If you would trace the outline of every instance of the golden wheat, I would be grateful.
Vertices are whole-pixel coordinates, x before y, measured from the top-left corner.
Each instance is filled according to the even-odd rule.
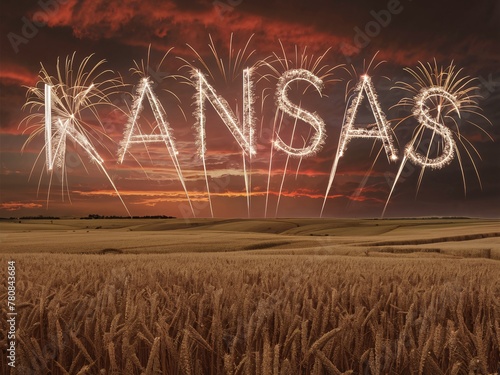
[[[442,374],[495,373],[500,359],[500,271],[498,263],[492,260],[454,259],[438,262],[434,259],[310,256],[233,254],[114,255],[84,255],[52,254],[49,262],[46,255],[18,255],[18,353],[16,373],[61,374],[242,374]],[[6,300],[7,290],[2,285],[0,298]],[[0,360],[2,369],[8,368],[4,355]],[[2,319],[0,329],[4,333],[8,327]],[[3,335],[0,344],[7,344]]]

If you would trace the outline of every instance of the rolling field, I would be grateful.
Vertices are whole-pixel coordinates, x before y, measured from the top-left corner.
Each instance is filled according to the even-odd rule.
[[[156,220],[140,219],[101,219],[97,220],[59,220],[49,221],[37,220],[0,222],[0,240],[2,244],[1,252],[10,254],[47,252],[54,253],[99,253],[108,249],[121,253],[139,254],[154,253],[253,251],[266,250],[265,255],[270,250],[278,254],[303,254],[364,255],[367,251],[373,255],[380,253],[432,253],[444,256],[500,258],[500,221],[490,220],[462,219],[353,220],[339,219],[232,219],[228,220],[206,219],[183,220],[179,219]]]
[[[5,349],[0,360],[3,373],[13,374],[414,374],[497,374],[500,357],[500,222],[492,220],[457,219],[373,220],[318,219],[192,220],[101,220],[12,221],[0,223],[0,263],[6,271],[9,259],[16,261],[17,355],[15,369],[8,367]],[[1,319],[0,342],[6,348],[7,321]],[[1,284],[0,299],[7,301],[6,283]],[[2,317],[6,316],[6,305],[2,303]]]

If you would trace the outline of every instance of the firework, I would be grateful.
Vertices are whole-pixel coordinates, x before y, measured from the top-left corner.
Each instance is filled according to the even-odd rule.
[[[172,130],[167,118],[166,112],[152,88],[153,83],[147,74],[145,69],[137,71],[142,77],[137,87],[128,121],[125,127],[124,136],[120,144],[119,157],[119,164],[123,163],[126,154],[129,150],[130,146],[134,144],[143,144],[147,150],[148,144],[155,143],[164,143],[175,168],[178,178],[183,188],[193,215],[195,216],[194,210],[187,189],[181,167],[177,157],[178,153],[175,144],[175,140],[172,134]],[[159,134],[144,134],[141,129],[138,123],[143,107],[144,98],[148,100],[154,115],[159,132]]]
[[[210,212],[214,217],[207,166],[208,111],[211,106],[241,150],[248,216],[251,212],[252,178],[252,164],[256,158],[256,99],[260,96],[262,113],[260,135],[265,115],[265,102],[270,98],[275,109],[269,145],[269,163],[264,215],[267,217],[274,156],[282,152],[285,160],[278,193],[275,213],[277,217],[290,165],[297,179],[303,158],[311,157],[322,149],[326,138],[326,124],[318,114],[302,108],[308,91],[312,91],[312,97],[325,97],[324,85],[334,81],[334,68],[322,63],[327,51],[315,59],[295,46],[295,59],[289,59],[281,42],[282,57],[276,53],[252,64],[248,63],[255,52],[249,49],[250,37],[243,49],[235,53],[231,36],[228,59],[221,58],[211,38],[209,47],[214,58],[209,64],[190,46],[197,59],[189,61],[180,58],[188,69],[189,74],[164,76],[159,79],[174,78],[190,85],[194,92],[194,128],[196,133],[198,154],[202,162]],[[129,214],[129,212],[106,168],[104,154],[109,151],[109,142],[114,143],[104,130],[101,108],[106,106],[127,116],[123,136],[118,148],[118,163],[123,164],[126,156],[134,158],[131,148],[139,144],[143,145],[151,159],[151,144],[165,145],[194,217],[195,213],[185,182],[172,129],[165,109],[157,95],[158,76],[150,72],[149,53],[147,62],[136,63],[132,71],[140,75],[140,79],[133,93],[127,93],[133,98],[131,106],[124,110],[111,103],[110,96],[119,93],[120,87],[125,86],[111,71],[102,69],[103,60],[92,66],[90,62],[91,56],[85,58],[79,66],[74,65],[74,55],[67,58],[63,64],[57,59],[56,74],[50,75],[42,65],[39,82],[28,90],[28,98],[24,107],[31,109],[25,120],[29,136],[23,148],[37,136],[44,137],[45,142],[35,162],[31,173],[44,154],[45,162],[40,175],[39,190],[44,172],[48,171],[49,179],[47,198],[48,205],[54,173],[61,176],[62,196],[69,196],[67,149],[71,146],[91,161],[106,177]],[[453,65],[439,69],[437,63],[418,66],[415,70],[406,69],[414,79],[412,84],[399,82],[395,86],[411,94],[400,100],[396,106],[410,106],[411,114],[391,125],[381,108],[371,76],[367,73],[373,60],[361,76],[354,71],[353,78],[346,86],[346,106],[337,150],[331,170],[320,214],[322,216],[340,162],[353,138],[370,139],[381,146],[370,169],[359,186],[364,187],[380,155],[385,154],[390,162],[398,159],[392,131],[408,119],[415,118],[418,124],[404,150],[402,161],[384,208],[383,216],[407,161],[421,168],[417,188],[418,193],[425,171],[442,169],[455,160],[459,161],[465,193],[467,188],[462,155],[468,156],[476,173],[480,186],[481,182],[474,160],[474,154],[480,156],[472,144],[461,132],[466,114],[480,115],[474,92],[477,88],[469,77],[462,77]],[[241,106],[232,107],[216,88],[218,72],[227,84],[242,82]],[[364,99],[368,102],[375,123],[364,127],[356,123]],[[154,120],[146,131],[140,120],[146,121],[143,111],[149,104]],[[274,85],[265,87],[260,95],[256,95],[256,86],[263,80]],[[294,119],[293,128],[282,131],[287,118]],[[186,120],[179,97],[168,89],[163,89],[175,97]],[[306,124],[309,131],[301,132],[300,124]],[[479,125],[470,121],[466,121],[489,135]],[[268,69],[267,74],[261,74],[260,68]],[[163,57],[157,70],[168,54],[170,50]]]
[[[194,70],[192,79],[195,84],[197,91],[195,95],[197,108],[195,113],[198,130],[198,148],[201,156],[204,157],[206,150],[206,128],[205,105],[205,99],[211,103],[215,110],[235,139],[244,153],[250,157],[256,154],[254,146],[254,128],[255,120],[253,106],[254,101],[253,86],[251,77],[252,73],[251,69],[245,69],[243,73],[243,125],[240,125],[238,120],[224,98],[217,94],[215,90],[207,81],[205,76],[198,70]]]
[[[261,78],[266,80],[277,79],[277,86],[275,100],[279,110],[275,115],[273,124],[268,173],[264,216],[267,217],[272,169],[275,150],[282,151],[287,155],[277,199],[276,210],[276,217],[278,213],[281,195],[286,177],[290,157],[299,157],[296,173],[297,176],[303,158],[312,156],[321,150],[326,138],[326,131],[324,121],[316,114],[302,109],[301,105],[292,104],[287,95],[293,82],[297,83],[300,81],[307,84],[303,91],[303,95],[312,87],[323,97],[322,91],[325,84],[339,81],[334,78],[334,71],[342,65],[332,67],[322,63],[329,50],[325,52],[317,58],[307,53],[307,47],[303,48],[301,53],[295,45],[295,58],[290,60],[286,54],[284,46],[280,41],[282,55],[275,54],[261,63],[272,71]],[[292,146],[298,120],[305,122],[311,126],[308,136],[304,139],[302,148],[296,148]],[[285,113],[295,119],[290,143],[286,144],[281,138],[280,133]],[[263,102],[267,97],[263,92],[261,96]]]
[[[276,91],[276,98],[279,109],[290,116],[311,125],[315,132],[310,141],[310,145],[299,149],[286,144],[282,140],[278,134],[274,143],[275,148],[284,152],[291,156],[298,157],[304,157],[313,155],[320,151],[325,141],[326,136],[325,123],[317,114],[311,113],[292,103],[288,97],[288,92],[292,83],[299,81],[304,81],[313,86],[321,96],[321,92],[323,87],[323,81],[312,73],[304,69],[295,69],[287,71],[280,77]]]
[[[44,168],[50,175],[47,197],[47,206],[49,202],[51,186],[54,172],[60,173],[62,177],[62,186],[63,198],[65,187],[70,200],[67,175],[66,154],[68,140],[79,146],[88,157],[106,176],[129,215],[131,215],[120,195],[118,190],[107,171],[103,160],[96,148],[96,144],[109,151],[103,140],[113,141],[106,135],[98,110],[99,107],[108,106],[114,107],[110,100],[110,96],[115,93],[118,87],[122,86],[122,82],[115,78],[105,78],[114,72],[107,70],[99,71],[105,62],[101,60],[93,66],[89,67],[92,55],[84,58],[79,66],[75,66],[75,54],[67,57],[62,68],[58,57],[56,67],[56,76],[50,75],[43,65],[40,71],[38,83],[33,87],[28,87],[27,100],[23,108],[29,108],[30,112],[22,122],[28,125],[26,132],[31,132],[22,149],[39,135],[43,133],[45,137],[45,144],[37,159],[37,161],[45,149],[46,158],[40,179],[40,184]]]
[[[205,100],[208,100],[242,149],[244,169],[246,170],[245,156],[251,157],[256,153],[254,147],[254,122],[253,107],[254,99],[251,76],[251,69],[245,69],[243,73],[243,124],[241,125],[225,99],[216,93],[215,89],[208,83],[206,77],[198,70],[194,68],[192,79],[197,90],[195,96],[197,108],[195,112],[197,132],[198,151],[203,164],[207,191],[210,194],[206,164],[206,129]],[[245,184],[247,191],[247,206],[249,212],[249,185],[247,173],[244,173],[245,177]],[[211,214],[213,218],[213,208],[210,200],[209,201]]]
[[[339,144],[331,171],[321,210],[320,216],[323,215],[324,208],[336,174],[339,160],[345,153],[348,143],[355,138],[370,138],[382,141],[389,162],[397,160],[397,151],[395,147],[390,124],[380,106],[371,77],[366,74],[361,77],[354,90],[352,97],[351,104],[346,111],[339,140]],[[354,126],[360,105],[364,98],[363,92],[366,95],[376,122],[377,127],[369,128],[357,128]]]
[[[432,131],[432,139],[437,135],[442,138],[442,153],[434,158],[429,158],[429,151],[424,156],[416,151],[414,145],[418,138],[414,138],[405,148],[405,155],[411,162],[424,168],[429,167],[433,169],[441,169],[450,163],[454,158],[456,146],[451,130],[438,121],[440,119],[443,108],[443,104],[437,104],[437,114],[436,118],[431,118],[430,109],[427,103],[433,99],[440,101],[447,101],[452,108],[460,118],[460,111],[459,106],[460,104],[455,96],[450,94],[441,87],[432,87],[428,89],[422,89],[420,93],[415,98],[415,105],[413,113],[418,120],[422,127],[426,127]]]
[[[448,67],[438,67],[436,60],[433,65],[420,63],[416,70],[408,68],[404,69],[416,80],[411,84],[403,82],[398,82],[396,87],[410,93],[412,97],[406,97],[400,100],[398,106],[409,106],[413,108],[412,115],[404,118],[399,121],[398,125],[412,116],[418,120],[418,124],[410,141],[406,146],[404,156],[383,210],[382,217],[384,216],[393,193],[405,164],[409,161],[422,168],[420,174],[417,187],[418,192],[426,169],[441,169],[452,162],[456,157],[459,162],[465,194],[467,190],[466,179],[459,145],[461,145],[469,158],[475,171],[480,186],[481,180],[473,157],[473,153],[480,157],[475,147],[461,133],[460,127],[463,113],[469,113],[480,117],[489,122],[479,111],[477,101],[478,95],[471,94],[478,89],[474,84],[474,80],[467,76],[461,77],[461,70],[457,70],[452,62]],[[487,132],[479,125],[471,121],[466,121],[469,123],[489,136]],[[427,151],[422,153],[416,150],[424,149],[427,142]]]
[[[248,215],[250,216],[250,204],[251,182],[247,165],[247,160],[251,169],[252,156],[256,155],[255,144],[255,115],[254,108],[255,98],[253,76],[254,66],[247,67],[242,69],[243,91],[243,120],[240,121],[224,98],[216,92],[215,88],[208,82],[207,76],[190,62],[183,60],[191,72],[190,81],[196,91],[194,97],[196,109],[194,113],[196,121],[198,153],[202,161],[211,216],[214,217],[213,208],[210,193],[209,179],[206,164],[206,155],[207,151],[206,144],[206,124],[205,107],[206,100],[210,103],[242,150],[242,160],[246,193]],[[247,52],[251,37],[248,40],[244,48],[239,50],[235,58],[233,48],[233,36],[231,35],[227,65],[224,64],[224,60],[220,56],[210,36],[211,45],[209,45],[218,68],[226,83],[235,80],[237,76],[236,71],[253,55],[254,51]],[[188,45],[198,58],[198,60],[211,78],[214,79],[215,74],[197,51]]]

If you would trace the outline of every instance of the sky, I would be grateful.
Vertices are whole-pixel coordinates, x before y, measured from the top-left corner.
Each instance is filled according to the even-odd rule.
[[[167,215],[182,217],[319,217],[324,203],[323,217],[380,217],[394,185],[385,216],[390,217],[453,216],[500,217],[500,3],[495,0],[462,1],[392,0],[387,1],[301,0],[140,1],[68,0],[25,1],[5,0],[1,2],[0,105],[0,217],[116,215]],[[452,133],[458,149],[452,162],[440,169],[425,168],[407,161],[395,186],[395,177],[401,168],[405,147],[422,124],[412,115],[413,105],[398,106],[401,100],[412,103],[418,93],[401,89],[406,85],[415,86],[416,80],[407,69],[416,70],[420,63],[441,67],[456,66],[457,80],[468,76],[475,79],[465,86],[477,104],[477,113],[463,112],[443,124],[456,133]],[[24,108],[29,87],[44,88],[39,76],[41,65],[55,79],[58,58],[63,71],[66,58],[74,55],[74,75],[85,58],[92,54],[85,71],[105,59],[87,81],[109,90],[109,105],[98,105],[80,113],[91,145],[102,160],[102,168],[92,160],[85,148],[69,138],[64,146],[63,169],[57,166],[49,173],[45,167],[44,107]],[[393,132],[399,160],[389,162],[379,139],[352,139],[340,161],[325,202],[325,197],[347,107],[352,103],[351,90],[366,72],[371,78],[381,107]],[[199,69],[215,92],[225,100],[239,122],[243,116],[242,75],[246,67],[253,67],[255,126],[255,156],[243,158],[240,146],[209,101],[205,101],[206,143],[205,165],[201,156],[196,113],[196,85],[192,78],[193,68]],[[150,77],[153,92],[163,107],[177,148],[178,170],[164,143],[132,144],[119,164],[119,149],[134,109],[134,96],[144,75]],[[289,100],[324,121],[326,138],[320,151],[307,157],[288,157],[285,152],[271,148],[277,136],[297,149],[310,144],[315,131],[309,123],[295,119],[277,106],[276,90],[280,77],[289,69],[307,69],[324,81],[321,93],[303,81],[290,86]],[[144,100],[137,124],[143,135],[159,134],[151,104]],[[365,96],[355,123],[358,128],[376,123]],[[426,129],[420,139],[435,156],[442,154],[439,136]],[[120,80],[121,84],[112,87],[105,79]],[[131,68],[145,67],[141,76]],[[23,121],[31,114],[35,115],[32,122]]]

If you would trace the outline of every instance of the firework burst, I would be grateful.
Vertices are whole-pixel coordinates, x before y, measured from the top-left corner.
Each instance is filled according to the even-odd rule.
[[[411,140],[406,146],[401,164],[386,202],[382,215],[383,217],[403,169],[408,161],[421,167],[417,188],[417,195],[426,169],[440,169],[448,165],[456,158],[460,167],[464,191],[467,192],[467,182],[463,162],[464,156],[469,159],[474,169],[480,187],[481,181],[474,157],[480,158],[480,154],[470,141],[462,134],[461,127],[467,123],[478,129],[491,139],[490,135],[478,124],[468,117],[472,115],[489,123],[488,119],[481,114],[478,104],[479,95],[473,93],[479,89],[475,84],[475,79],[462,75],[462,69],[457,69],[453,62],[448,67],[440,67],[435,60],[433,64],[429,63],[425,64],[419,63],[416,69],[405,68],[413,79],[413,83],[398,82],[394,88],[404,90],[409,96],[400,100],[396,106],[411,107],[413,111],[410,115],[399,120],[396,127],[413,116],[418,120],[419,124],[414,130]]]
[[[277,81],[277,86],[275,98],[280,111],[276,111],[273,122],[272,137],[270,144],[270,151],[264,216],[267,217],[274,153],[275,149],[286,153],[286,158],[277,199],[275,214],[277,217],[289,163],[291,158],[298,158],[295,176],[298,175],[303,158],[312,156],[321,150],[326,138],[326,129],[323,120],[314,113],[304,110],[301,105],[294,105],[287,96],[292,84],[298,88],[302,87],[302,96],[312,89],[321,97],[327,97],[321,91],[326,84],[331,84],[340,80],[334,77],[335,71],[343,65],[332,66],[323,62],[331,49],[318,56],[309,53],[307,47],[301,49],[295,45],[293,56],[289,57],[283,44],[280,40],[281,54],[275,52],[261,63],[270,71],[260,77],[267,81]],[[288,145],[280,135],[285,113],[295,118],[290,141]],[[301,137],[302,148],[292,147],[296,134],[298,119],[311,125],[307,137]],[[261,96],[263,105],[266,100],[272,96],[263,91]]]
[[[231,34],[227,58],[222,58],[213,41],[211,35],[209,46],[212,55],[210,61],[203,58],[200,53],[190,45],[188,46],[196,56],[196,60],[190,61],[180,58],[185,64],[182,68],[186,68],[189,72],[188,83],[196,89],[194,97],[196,109],[194,113],[196,120],[195,128],[197,132],[198,151],[203,167],[211,216],[214,217],[206,160],[207,151],[206,142],[206,119],[205,110],[207,101],[211,104],[227,128],[239,145],[242,151],[242,161],[247,203],[247,212],[249,217],[251,210],[251,166],[252,156],[256,155],[255,146],[255,123],[254,104],[255,100],[253,76],[254,70],[259,63],[250,64],[250,60],[256,51],[249,48],[253,35],[248,39],[243,48],[235,50],[233,43],[233,34]],[[221,76],[226,84],[234,82],[238,78],[243,79],[243,87],[242,102],[243,113],[240,117],[238,111],[234,112],[227,101],[217,93],[213,86],[209,82],[209,78],[215,82],[217,76]]]
[[[61,190],[63,200],[66,194],[71,202],[67,172],[68,168],[66,155],[68,143],[80,148],[87,156],[106,176],[129,215],[129,212],[106,168],[104,162],[97,149],[97,147],[111,154],[106,144],[113,141],[106,133],[99,111],[102,107],[116,108],[109,98],[124,84],[111,70],[102,70],[105,60],[101,60],[94,64],[91,61],[93,55],[84,58],[78,66],[75,62],[75,53],[71,56],[67,56],[63,63],[57,58],[55,75],[51,75],[47,69],[42,65],[39,74],[39,80],[34,87],[28,87],[27,100],[22,108],[30,111],[20,124],[26,124],[26,129],[22,132],[30,134],[23,146],[23,151],[29,143],[41,136],[45,137],[44,146],[37,157],[30,174],[30,179],[41,156],[45,153],[45,163],[41,171],[38,186],[39,191],[44,171],[49,174],[49,181],[47,193],[47,204],[48,206],[54,173],[58,174],[61,178]],[[87,169],[83,160],[78,153],[81,164]]]
[[[344,154],[350,141],[355,138],[371,139],[382,142],[382,146],[375,159],[370,169],[366,174],[355,194],[359,195],[366,184],[373,168],[381,153],[384,149],[389,162],[397,160],[397,151],[394,144],[394,140],[393,131],[381,107],[369,72],[376,69],[385,61],[373,64],[378,53],[373,56],[368,65],[363,61],[363,74],[359,75],[356,69],[353,65],[346,71],[351,75],[351,79],[347,82],[345,100],[347,104],[342,126],[337,150],[332,167],[320,214],[320,218],[323,214],[328,196],[334,181],[340,159]],[[365,127],[355,126],[356,118],[365,95],[368,101],[376,123],[370,124]]]
[[[154,90],[155,84],[151,78],[150,55],[150,50],[149,48],[146,63],[142,60],[139,62],[134,61],[134,66],[131,70],[133,74],[140,76],[140,81],[133,96],[133,103],[127,116],[128,120],[125,127],[124,136],[120,144],[120,149],[118,155],[120,164],[123,163],[126,154],[134,155],[129,150],[132,145],[137,144],[142,144],[145,148],[150,158],[149,144],[164,143],[177,174],[177,176],[182,186],[192,213],[195,217],[195,212],[187,189],[181,166],[178,159],[178,152],[176,147],[172,129],[168,120],[166,111],[157,96]],[[147,100],[152,110],[155,120],[154,124],[148,123],[150,130],[150,134],[145,134],[141,127],[139,120],[144,107],[144,100]],[[166,91],[177,99],[178,106],[185,119],[185,115],[180,104],[180,98],[172,91],[167,89]],[[171,47],[164,55],[154,72],[160,71],[161,65],[172,49]],[[160,81],[169,78],[177,79],[181,76],[168,74],[159,78]],[[134,158],[139,164],[141,162]],[[158,81],[158,75],[156,77]]]

